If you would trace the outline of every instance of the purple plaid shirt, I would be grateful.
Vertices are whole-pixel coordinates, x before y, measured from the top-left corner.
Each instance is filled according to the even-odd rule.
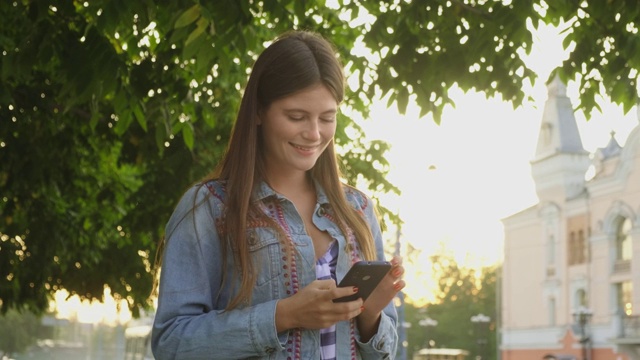
[[[338,255],[338,248],[335,241],[333,241],[326,253],[322,257],[317,260],[316,267],[316,276],[318,280],[322,280],[331,279],[336,280],[336,276],[335,272]],[[336,360],[336,325],[331,326],[320,330],[321,342],[320,340],[321,352],[321,360]]]

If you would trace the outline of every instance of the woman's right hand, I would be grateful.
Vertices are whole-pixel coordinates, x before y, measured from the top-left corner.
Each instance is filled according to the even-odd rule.
[[[292,296],[278,301],[276,308],[276,324],[277,332],[285,331],[293,328],[316,329],[321,329],[326,328],[340,321],[349,320],[361,314],[363,302],[360,298],[350,302],[342,302],[334,303],[333,299],[351,295],[355,292],[353,287],[346,287],[338,288],[334,280],[329,279],[327,280],[315,280]]]

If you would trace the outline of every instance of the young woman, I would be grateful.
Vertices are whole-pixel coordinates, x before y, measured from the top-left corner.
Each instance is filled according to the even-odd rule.
[[[356,260],[384,260],[380,229],[372,201],[360,191],[341,183],[333,141],[339,104],[343,100],[344,78],[342,67],[331,44],[317,34],[299,31],[285,34],[273,42],[257,59],[247,84],[226,155],[211,177],[189,189],[180,201],[167,225],[157,311],[152,332],[152,348],[156,359],[394,359],[397,346],[396,315],[392,300],[405,284],[401,278],[404,271],[399,259],[392,259],[392,269],[366,301],[334,302],[336,298],[354,294],[358,288],[336,286]]]

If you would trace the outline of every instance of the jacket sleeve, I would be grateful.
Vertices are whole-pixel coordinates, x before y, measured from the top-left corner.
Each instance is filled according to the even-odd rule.
[[[356,335],[356,340],[363,359],[390,359],[395,358],[397,348],[399,340],[397,330],[398,316],[393,300],[385,308],[382,313],[377,333],[366,343],[359,341],[359,334]],[[374,241],[378,260],[385,260],[383,241],[377,214],[374,207],[372,200],[356,189],[356,198],[363,213],[370,226]]]
[[[167,225],[157,309],[152,330],[152,350],[156,359],[220,359],[262,357],[283,349],[286,342],[286,334],[279,337],[276,331],[275,320],[276,300],[226,311],[223,307],[229,294],[222,290],[222,260],[220,249],[220,240],[215,225],[216,214],[220,217],[221,205],[205,186],[198,186],[189,190],[182,198]]]

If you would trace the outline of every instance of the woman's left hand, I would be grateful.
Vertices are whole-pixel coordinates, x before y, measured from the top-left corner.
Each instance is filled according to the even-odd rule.
[[[392,267],[390,271],[369,296],[364,303],[364,310],[358,317],[358,325],[362,341],[366,342],[376,333],[381,314],[383,310],[396,296],[405,286],[406,284],[402,277],[404,273],[404,269],[401,258],[396,256],[391,261]]]

